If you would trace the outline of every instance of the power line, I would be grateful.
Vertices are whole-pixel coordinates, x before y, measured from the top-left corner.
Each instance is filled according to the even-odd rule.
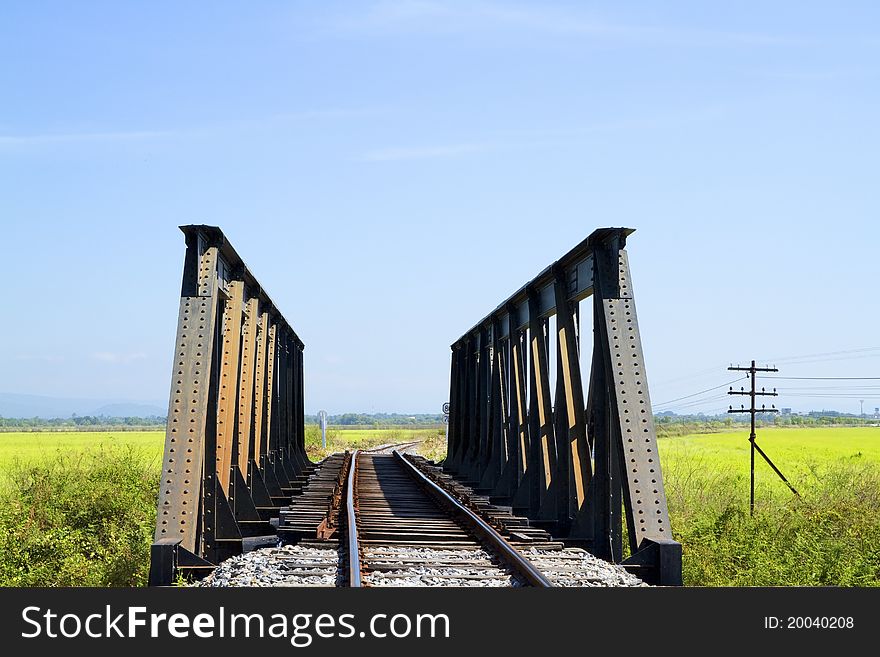
[[[782,363],[788,366],[797,366],[816,363],[833,362],[838,362],[850,360],[858,360],[863,361],[867,359],[880,358],[880,353],[866,353],[862,354],[841,357],[819,358],[807,359],[794,362]]]
[[[654,382],[654,386],[660,387],[672,383],[698,378],[704,378],[706,375],[714,373],[723,367],[723,363],[718,365],[696,372],[671,379],[666,379],[658,382]]]
[[[775,376],[768,376],[767,379],[786,380],[880,380],[880,377],[797,377]]]
[[[863,386],[857,385],[826,385],[824,386],[789,386],[776,388],[779,392],[786,391],[817,390],[842,390],[846,391],[867,390],[880,390],[880,386],[876,385],[867,385]]]
[[[842,393],[829,393],[823,394],[801,393],[784,393],[786,397],[824,398],[880,398],[880,393],[870,395],[862,393],[854,393],[850,394]]]
[[[675,409],[682,409],[693,408],[722,400],[727,398],[727,393],[722,393],[720,394],[680,404],[676,404]]]
[[[880,385],[848,386],[830,386],[795,386],[778,389],[779,395],[787,397],[797,397],[819,399],[856,399],[864,397],[880,397]],[[693,399],[714,391],[729,386],[737,381],[750,378],[746,376],[717,386],[713,386],[681,397],[654,404],[655,409],[666,407],[676,403],[675,408],[679,410],[693,409],[699,406],[710,404],[726,397],[726,394],[712,395],[697,399]],[[765,376],[765,379],[785,380],[822,381],[880,381],[880,377],[802,377],[780,376]],[[832,353],[850,353],[848,352],[828,352]],[[878,391],[875,395],[873,391]]]
[[[819,357],[861,353],[876,351],[880,351],[880,347],[865,347],[863,348],[856,348],[856,349],[817,353],[798,356],[793,356],[778,358],[765,359],[772,362],[786,362],[800,360],[808,358],[815,358]]]
[[[731,384],[749,377],[740,377],[732,381],[716,386],[688,395],[661,403],[654,404],[654,406],[664,406],[681,400],[690,398],[731,385]]]

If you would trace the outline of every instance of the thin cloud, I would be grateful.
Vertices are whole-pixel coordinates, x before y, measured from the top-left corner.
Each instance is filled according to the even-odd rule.
[[[161,131],[124,131],[120,132],[94,132],[72,133],[55,133],[20,135],[0,135],[0,146],[34,145],[84,142],[118,142],[155,139],[172,135],[174,133]]]
[[[388,108],[328,108],[324,109],[298,110],[274,113],[267,116],[238,119],[224,119],[195,126],[184,127],[178,130],[148,130],[42,133],[18,135],[12,134],[0,134],[0,147],[28,146],[100,143],[117,143],[153,140],[170,137],[182,138],[227,135],[231,132],[243,132],[255,129],[264,129],[268,122],[281,123],[356,118],[382,115],[388,112]]]
[[[147,359],[147,355],[142,352],[123,353],[109,352],[96,352],[92,354],[92,358],[98,361],[113,364],[126,364],[140,360],[144,360]]]
[[[603,20],[581,11],[544,6],[516,6],[476,2],[460,3],[413,0],[401,2],[377,2],[360,16],[337,19],[336,27],[343,32],[389,34],[393,33],[406,34],[422,33],[445,34],[483,33],[489,31],[516,31],[557,36],[587,36],[606,40],[656,45],[694,47],[749,45],[754,46],[795,46],[816,44],[816,40],[798,36],[747,32],[732,32],[707,29],[629,24]]]

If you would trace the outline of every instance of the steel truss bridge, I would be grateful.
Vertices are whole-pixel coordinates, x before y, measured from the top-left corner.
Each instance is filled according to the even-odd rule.
[[[442,470],[499,506],[509,507],[558,542],[585,549],[608,562],[621,563],[650,583],[681,585],[681,545],[672,539],[625,243],[632,229],[600,228],[501,303],[452,344],[448,449]],[[278,534],[279,520],[294,501],[308,497],[328,506],[320,531],[333,524],[344,482],[311,491],[309,482],[322,465],[309,462],[304,446],[303,343],[218,227],[194,225],[182,227],[186,248],[155,536],[151,551],[150,584],[167,586],[179,576],[200,577],[255,543]],[[592,317],[592,353],[582,355],[580,330],[583,317]],[[555,358],[555,386],[550,361]]]

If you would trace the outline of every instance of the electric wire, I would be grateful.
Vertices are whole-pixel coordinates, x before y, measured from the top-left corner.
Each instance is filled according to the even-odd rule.
[[[749,378],[747,376],[745,377],[741,377],[720,385],[708,388],[704,390],[681,397],[663,402],[655,404],[655,406],[665,406],[678,401],[691,398],[715,390],[728,386],[738,381]]]

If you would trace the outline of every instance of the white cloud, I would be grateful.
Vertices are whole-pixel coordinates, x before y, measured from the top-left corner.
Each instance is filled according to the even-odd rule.
[[[190,137],[209,137],[266,128],[267,124],[279,125],[324,119],[331,120],[378,116],[390,112],[389,108],[375,107],[364,108],[332,108],[282,111],[258,117],[223,119],[203,124],[184,127],[178,130],[136,130],[21,134],[0,134],[0,147],[32,146],[86,143],[116,143],[153,140],[169,137],[183,138]]]
[[[55,133],[20,135],[0,135],[0,146],[32,145],[66,143],[73,142],[114,142],[153,139],[172,135],[174,133],[158,131],[122,131],[120,132],[93,132],[71,133]]]
[[[123,353],[109,352],[96,352],[92,354],[92,358],[98,361],[113,364],[127,364],[135,361],[147,359],[147,355],[142,352]]]
[[[695,47],[750,45],[755,46],[792,46],[814,44],[814,40],[797,36],[750,32],[731,32],[708,29],[655,25],[640,25],[606,20],[579,10],[541,5],[520,5],[485,2],[449,2],[410,0],[393,2],[381,1],[373,4],[365,14],[336,19],[336,28],[342,32],[384,34],[409,34],[418,33],[451,34],[482,33],[490,31],[517,31],[558,36],[575,36],[656,45]]]

